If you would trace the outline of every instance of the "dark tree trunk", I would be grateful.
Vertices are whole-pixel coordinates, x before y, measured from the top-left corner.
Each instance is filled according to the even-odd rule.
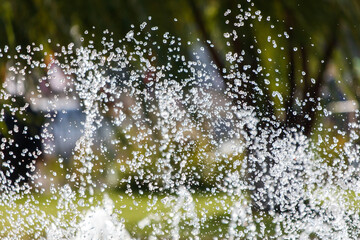
[[[5,110],[4,122],[5,124],[1,130],[0,134],[1,142],[0,154],[2,177],[3,177],[2,182],[7,181],[6,185],[22,185],[29,182],[31,180],[31,176],[35,170],[35,163],[42,153],[41,130],[42,118],[37,116],[37,114],[28,107],[22,112],[20,111],[12,112]],[[15,103],[17,106],[22,107],[24,106],[22,97],[17,97]]]

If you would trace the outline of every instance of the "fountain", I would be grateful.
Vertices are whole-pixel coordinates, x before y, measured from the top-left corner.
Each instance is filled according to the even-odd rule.
[[[158,29],[145,22],[138,29],[134,28],[120,41],[113,39],[111,32],[105,30],[101,49],[96,48],[90,32],[84,32],[87,40],[81,39],[82,46],[59,46],[60,52],[45,53],[42,46],[17,47],[15,55],[6,55],[7,47],[2,49],[1,56],[9,59],[8,77],[0,94],[3,105],[1,109],[1,157],[2,161],[0,209],[2,216],[0,223],[0,236],[4,239],[127,239],[139,238],[160,239],[262,239],[266,238],[307,239],[354,239],[359,237],[359,183],[357,166],[359,147],[356,143],[360,126],[355,121],[349,125],[350,139],[340,148],[323,127],[318,128],[320,138],[309,138],[296,126],[283,126],[280,120],[261,113],[247,101],[250,94],[242,90],[245,84],[263,102],[264,95],[258,83],[250,79],[249,66],[242,66],[246,52],[242,56],[230,52],[225,56],[230,65],[228,71],[219,69],[195,51],[191,59],[181,54],[182,40],[166,33],[160,43],[153,42],[152,37]],[[249,27],[248,19],[265,22],[259,11],[241,10],[236,27]],[[332,154],[336,155],[331,163],[317,151],[324,142],[334,141]],[[233,81],[232,85],[219,85],[220,72],[226,72],[226,79]],[[223,36],[229,39],[237,39],[236,30]],[[168,59],[164,66],[157,63],[157,57]],[[282,102],[284,98],[275,90],[272,95]],[[197,42],[201,53],[207,54],[202,43]],[[262,72],[260,65],[250,71]],[[166,56],[156,56],[160,49]]]

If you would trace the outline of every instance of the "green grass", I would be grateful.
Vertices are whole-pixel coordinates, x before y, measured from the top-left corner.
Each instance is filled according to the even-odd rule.
[[[2,225],[3,233],[0,237],[3,238],[8,234],[20,234],[22,239],[31,239],[35,237],[37,232],[44,236],[47,226],[41,224],[41,219],[51,219],[62,214],[60,218],[65,225],[72,221],[79,222],[78,213],[84,213],[94,206],[102,206],[103,193],[96,193],[91,197],[94,199],[87,198],[80,204],[81,198],[75,196],[72,202],[76,204],[67,211],[59,205],[60,195],[41,194],[29,194],[17,200],[10,205],[2,204],[0,211],[2,215]],[[175,196],[168,195],[144,194],[134,194],[130,196],[122,192],[112,191],[106,192],[114,204],[114,212],[118,217],[119,220],[123,220],[126,228],[133,237],[141,238],[150,235],[154,227],[161,225],[164,232],[164,237],[169,236],[171,225],[166,221],[172,217],[170,215],[174,208],[175,200],[170,198]],[[234,200],[225,195],[207,195],[195,194],[192,196],[195,205],[196,213],[201,225],[200,234],[204,240],[213,236],[220,236],[227,231],[229,215],[229,210]],[[151,225],[140,228],[138,225],[140,221],[149,216],[158,216],[160,220],[154,219],[150,222],[154,225]],[[27,233],[23,234],[16,230],[21,228],[21,222],[24,221],[28,222],[30,216],[35,216],[34,223],[32,226],[23,225]],[[189,226],[184,221],[180,221],[180,235],[186,237],[188,232],[193,228]],[[167,197],[170,204],[165,204]],[[92,204],[88,204],[91,200]]]
[[[10,205],[2,203],[0,207],[1,221],[0,221],[2,233],[0,236],[1,240],[7,236],[13,237],[10,239],[32,239],[36,238],[38,234],[45,237],[48,226],[40,224],[42,219],[53,219],[56,215],[65,226],[74,226],[73,222],[77,222],[81,221],[81,215],[85,214],[92,207],[103,206],[103,202],[104,194],[107,194],[113,202],[114,206],[114,213],[117,217],[119,221],[123,221],[126,229],[130,232],[131,236],[141,239],[148,238],[157,227],[164,232],[157,235],[161,239],[169,239],[171,235],[171,225],[168,221],[172,219],[171,213],[175,210],[176,196],[167,194],[144,194],[134,193],[130,195],[120,191],[108,191],[104,193],[97,192],[92,196],[84,199],[74,194],[72,201],[68,201],[75,204],[68,206],[68,211],[60,204],[62,195],[58,194],[28,194],[12,203]],[[218,236],[220,240],[228,238],[228,232],[231,208],[235,202],[239,201],[238,197],[230,196],[223,194],[215,194],[217,195],[194,193],[192,196],[196,211],[196,215],[200,223],[200,233],[201,239],[212,239]],[[257,232],[263,232],[263,236],[268,236],[269,240],[275,234],[276,225],[270,215],[262,213],[256,213],[253,217],[255,227]],[[347,191],[340,193],[348,202],[352,209],[358,211],[360,206],[357,193]],[[179,232],[183,239],[187,239],[190,237],[189,233],[194,228],[188,224],[188,219],[185,221],[181,221]],[[148,217],[152,218],[149,225],[141,228],[138,223]],[[22,228],[21,222],[25,219],[27,223],[33,221],[35,224],[28,226],[24,225],[25,231]],[[245,231],[245,226],[238,226],[237,231]],[[35,217],[32,220],[28,217]],[[21,236],[17,238],[14,236]]]

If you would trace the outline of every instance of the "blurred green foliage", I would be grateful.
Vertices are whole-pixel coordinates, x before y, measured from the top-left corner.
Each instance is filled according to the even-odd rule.
[[[169,32],[177,37],[181,37],[184,42],[199,38],[204,42],[211,39],[215,47],[208,47],[210,57],[219,68],[229,67],[224,57],[228,51],[240,53],[243,49],[247,52],[243,65],[250,64],[254,69],[260,64],[263,68],[261,75],[245,71],[252,80],[256,80],[258,84],[266,94],[259,98],[248,85],[244,84],[243,90],[250,92],[247,102],[256,105],[260,111],[266,106],[267,112],[285,122],[289,126],[301,125],[307,135],[311,133],[316,115],[314,109],[318,103],[317,97],[322,97],[321,90],[326,83],[326,72],[331,64],[337,70],[332,73],[349,99],[359,100],[360,94],[358,63],[360,37],[358,33],[360,14],[360,3],[355,0],[321,0],[317,1],[305,0],[301,1],[291,0],[254,1],[254,6],[247,1],[193,0],[181,1],[171,0],[163,1],[129,0],[120,1],[110,0],[105,1],[95,0],[86,1],[54,0],[3,0],[0,4],[0,45],[10,45],[10,50],[19,45],[25,46],[32,43],[44,45],[44,51],[58,50],[58,44],[65,45],[71,42],[81,45],[79,40],[86,29],[95,34],[95,43],[99,44],[105,29],[114,32],[114,39],[121,39],[131,28],[132,23],[137,26],[151,17],[150,25],[159,27],[158,39],[162,39],[162,33]],[[226,45],[226,39],[222,36],[226,32],[231,32],[234,28],[233,24],[237,21],[236,17],[240,11],[237,6],[239,3],[244,10],[251,8],[252,13],[259,9],[263,18],[271,17],[268,21],[249,20],[254,26],[247,24],[238,30],[239,39],[233,41],[230,47]],[[167,61],[165,52],[157,52],[159,64]],[[184,54],[190,54],[195,48],[191,45],[182,47]],[[295,104],[295,98],[308,102],[300,109]],[[285,99],[281,101],[271,93],[277,90]],[[272,41],[268,41],[268,35],[279,45],[274,48]],[[224,12],[229,8],[233,12],[224,18]],[[231,85],[233,78],[228,78],[223,80]],[[254,52],[256,48],[262,49],[261,53]],[[264,84],[265,79],[269,80],[271,84]],[[298,113],[295,117],[293,113],[295,109]],[[228,19],[231,24],[225,24]],[[255,44],[255,48],[249,47]]]

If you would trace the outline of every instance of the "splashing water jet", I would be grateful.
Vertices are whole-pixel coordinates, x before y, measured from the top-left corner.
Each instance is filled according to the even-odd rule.
[[[338,158],[331,166],[315,150],[329,138],[314,140],[307,137],[296,126],[284,127],[280,121],[253,107],[248,100],[253,94],[262,101],[264,94],[258,83],[252,80],[250,72],[261,72],[265,68],[259,64],[254,70],[250,64],[242,66],[248,53],[239,54],[230,52],[225,55],[230,68],[217,69],[194,52],[194,60],[181,54],[182,40],[165,33],[161,44],[151,43],[158,30],[145,22],[137,32],[134,28],[121,41],[103,40],[101,49],[96,49],[93,39],[82,46],[71,44],[52,54],[47,53],[39,60],[32,54],[41,52],[41,47],[29,46],[25,49],[17,48],[16,56],[10,57],[12,66],[8,68],[8,77],[0,94],[0,98],[4,103],[1,109],[1,153],[2,162],[0,207],[2,214],[0,236],[5,239],[126,239],[136,238],[201,239],[205,236],[233,239],[287,238],[296,239],[353,239],[359,237],[359,181],[354,163],[358,162],[359,148],[357,144],[359,125],[353,122],[349,127],[351,140],[345,143]],[[70,154],[61,153],[69,159],[57,156],[51,143],[56,137],[52,123],[59,116],[63,116],[72,111],[80,115],[70,125],[81,132]],[[240,37],[239,29],[250,27],[249,20],[264,21],[259,11],[241,10],[235,31],[223,35],[230,43]],[[44,116],[45,120],[40,122],[39,133],[29,127],[27,121],[36,121],[36,111]],[[30,94],[10,92],[11,86],[24,86],[37,89]],[[166,49],[165,65],[158,64],[156,52]],[[232,85],[218,85],[221,73],[225,73],[226,79],[234,81]],[[19,132],[29,143],[21,147],[15,142]],[[39,167],[43,154],[52,160],[53,171],[49,163]],[[286,101],[279,91],[272,91],[272,97],[280,102]],[[114,194],[111,189],[121,188],[124,193]],[[279,44],[270,37],[269,41],[275,49]],[[127,218],[135,219],[136,224],[128,225]],[[43,146],[29,147],[41,140]],[[71,141],[64,134],[62,142]],[[251,88],[253,92],[245,92],[245,88]],[[103,37],[112,38],[110,32]],[[265,86],[271,83],[264,79]],[[38,78],[45,73],[46,77]]]

